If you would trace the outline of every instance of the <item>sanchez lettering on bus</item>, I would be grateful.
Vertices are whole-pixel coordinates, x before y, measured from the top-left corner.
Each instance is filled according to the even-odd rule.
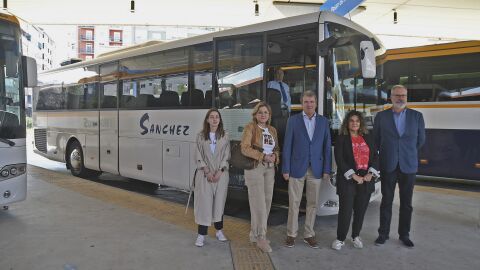
[[[174,125],[164,124],[166,125],[158,124],[152,124],[145,126],[144,122],[149,121],[149,117],[148,113],[145,113],[140,119],[140,127],[143,131],[139,134],[144,135],[148,133],[153,134],[162,134],[167,135],[165,134],[174,135],[182,135],[187,136],[189,135],[188,131],[190,127],[186,125]]]

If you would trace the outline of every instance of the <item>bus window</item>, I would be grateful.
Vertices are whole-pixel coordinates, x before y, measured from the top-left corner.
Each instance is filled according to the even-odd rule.
[[[66,96],[64,90],[64,88],[60,87],[46,87],[39,90],[38,97],[36,104],[36,110],[62,110],[66,109]]]
[[[95,82],[90,84],[84,84],[72,85],[66,86],[66,91],[67,95],[66,106],[67,109],[97,109],[98,97]]]
[[[391,60],[385,63],[386,84],[382,87],[382,92],[388,93],[390,88],[394,85],[399,84],[405,85],[409,91],[408,98],[408,102],[426,102],[449,101],[471,101],[480,100],[480,69],[478,64],[480,60],[480,54],[476,53],[477,54],[440,56],[434,57],[412,58],[404,60]]]
[[[182,105],[187,106],[206,108],[209,108],[213,106],[212,101],[212,77],[213,67],[212,52],[213,50],[211,42],[193,47],[193,86],[188,90],[192,92],[182,93]]]
[[[327,114],[331,122],[331,127],[335,133],[339,130],[347,112],[351,110],[361,111],[365,114],[368,125],[372,125],[372,109],[376,106],[377,98],[376,79],[366,79],[362,77],[361,67],[359,60],[359,47],[353,45],[363,39],[359,33],[353,30],[337,24],[330,23],[327,26],[328,35],[340,37],[349,38],[349,42],[341,44],[329,50],[328,56],[326,60],[326,73],[325,88],[327,91]]]
[[[109,83],[101,84],[100,91],[100,108],[110,109],[113,108],[117,108],[117,83],[115,82],[111,82]]]
[[[99,92],[100,98],[100,108],[104,109],[108,109],[117,108],[117,82],[113,80],[115,80],[118,74],[118,65],[114,63],[105,64],[100,66],[100,81],[101,83],[99,88],[100,94]]]
[[[138,79],[138,95],[136,99],[136,108],[154,108],[159,107],[159,99],[161,91],[157,85],[159,82],[159,78],[148,78],[144,79]]]
[[[414,67],[413,71],[411,88],[420,89],[426,93],[416,93],[410,98],[411,94],[409,91],[409,98],[412,102],[459,101],[469,101],[480,100],[480,65],[478,64],[480,60],[480,53],[475,54],[461,55],[455,55],[439,57],[421,58],[411,60]]]
[[[96,109],[98,106],[98,94],[95,82],[90,84],[85,84],[83,85],[84,105],[84,109]]]
[[[71,85],[66,87],[67,97],[67,108],[68,110],[75,109],[82,109],[84,108],[84,104],[83,97],[84,96],[83,91],[83,85]]]
[[[180,106],[180,98],[184,92],[188,91],[188,64],[189,60],[188,53],[189,49],[185,48],[169,51],[164,54],[164,60],[163,64],[165,72],[162,72],[161,81],[161,86],[162,92],[160,96],[160,106],[165,107],[176,107]]]
[[[267,88],[277,89],[278,82],[275,82],[275,70],[282,69],[284,73],[283,82],[288,85],[291,100],[291,104],[300,104],[300,96],[306,90],[317,91],[317,79],[318,75],[316,71],[316,44],[318,41],[318,34],[315,27],[308,30],[289,32],[273,35],[269,35],[267,47],[268,57],[268,81]]]
[[[122,88],[122,90],[120,98],[120,103],[119,107],[122,108],[135,108],[136,106],[137,90],[137,82],[133,80],[125,80],[127,81],[123,81]]]
[[[218,98],[216,101],[216,107],[223,108],[247,108],[252,107],[262,99],[262,86],[264,65],[263,60],[262,36],[254,37],[234,39],[218,41],[217,51],[218,67],[216,75],[218,82]]]

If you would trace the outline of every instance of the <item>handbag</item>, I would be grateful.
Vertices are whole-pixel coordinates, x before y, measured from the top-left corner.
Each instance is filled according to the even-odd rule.
[[[245,170],[250,170],[255,168],[257,160],[254,159],[246,156],[242,154],[241,149],[241,142],[237,141],[232,141],[231,144],[231,151],[230,164],[234,167]],[[258,147],[253,144],[254,139],[256,136],[256,131],[253,137],[252,135],[252,140],[251,144],[254,149],[263,152],[263,149]]]

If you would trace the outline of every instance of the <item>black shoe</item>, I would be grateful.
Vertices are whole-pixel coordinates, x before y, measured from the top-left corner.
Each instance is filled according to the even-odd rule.
[[[380,235],[379,235],[377,239],[375,241],[375,245],[383,245],[389,238],[388,236]]]
[[[411,248],[414,247],[414,243],[408,238],[410,237],[401,237],[399,238],[402,243],[407,247]]]

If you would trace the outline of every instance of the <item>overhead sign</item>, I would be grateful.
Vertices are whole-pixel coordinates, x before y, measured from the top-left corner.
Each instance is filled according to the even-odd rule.
[[[330,11],[341,16],[345,16],[347,14],[352,11],[365,1],[366,0],[328,0],[320,7],[320,11]]]

